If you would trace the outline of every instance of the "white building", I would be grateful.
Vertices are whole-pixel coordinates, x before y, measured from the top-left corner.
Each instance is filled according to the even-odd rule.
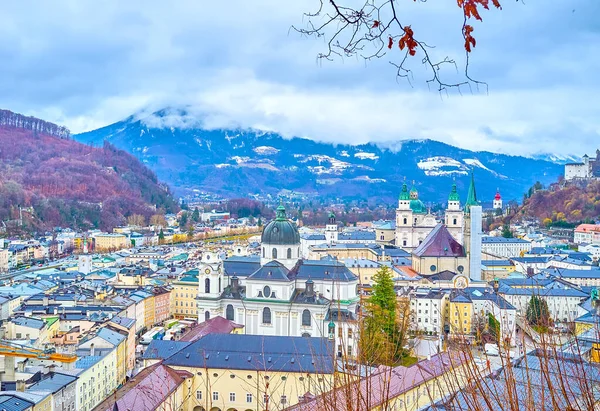
[[[406,183],[404,183],[399,197],[398,206],[396,212],[395,235],[395,245],[399,247],[410,249],[416,248],[422,242],[438,223],[435,217],[429,211],[424,204],[419,198],[417,190],[413,187],[409,193]],[[460,206],[460,200],[455,183],[449,196],[447,209],[445,213],[445,224],[452,235],[459,243],[463,244],[463,223],[464,213]]]
[[[600,244],[588,244],[584,243],[579,245],[578,250],[580,252],[588,253],[592,259],[596,261],[600,260]]]
[[[532,247],[531,242],[529,241],[517,238],[510,238],[487,236],[483,236],[481,240],[482,245],[481,245],[483,253],[498,257],[507,258],[519,257],[521,255],[530,251]]]
[[[499,192],[499,190],[497,190],[493,202],[493,209],[496,210],[502,210],[503,206],[503,204],[501,196]]]
[[[315,260],[302,259],[300,253],[300,237],[296,225],[287,219],[284,207],[279,205],[275,219],[264,228],[261,238],[261,254],[259,258],[255,256],[235,256],[222,261],[207,252],[199,268],[198,317],[201,322],[217,315],[245,326],[243,331],[248,334],[290,336],[313,336],[326,337],[334,330],[338,351],[349,351],[351,355],[356,352],[353,339],[356,309],[358,301],[358,278],[343,264],[333,259]]]
[[[600,150],[597,150],[595,159],[589,157],[587,154],[583,156],[581,163],[569,163],[565,164],[565,169],[564,176],[566,181],[577,179],[586,179],[593,178],[596,165],[597,162],[600,161]]]
[[[583,244],[581,243],[590,244],[600,244],[600,225],[596,224],[581,224],[575,228],[574,235],[574,242],[577,244]]]

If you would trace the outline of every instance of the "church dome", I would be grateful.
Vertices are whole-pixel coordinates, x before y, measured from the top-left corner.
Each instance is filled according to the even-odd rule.
[[[456,183],[455,185],[454,183],[452,186],[452,189],[448,199],[449,202],[459,202],[460,200],[459,193],[458,195]]]
[[[494,199],[498,201],[499,200],[501,200],[501,196],[498,190],[495,195]]]
[[[400,200],[408,201],[410,198],[410,197],[406,183],[404,183],[402,187],[402,190],[400,194],[399,199]]]
[[[276,211],[276,218],[267,225],[263,230],[261,238],[261,242],[264,244],[279,245],[296,245],[300,243],[300,236],[296,224],[287,219],[285,209],[281,204]]]
[[[410,208],[412,212],[417,214],[426,213],[427,209],[425,205],[421,200],[417,199],[414,199],[410,201]]]

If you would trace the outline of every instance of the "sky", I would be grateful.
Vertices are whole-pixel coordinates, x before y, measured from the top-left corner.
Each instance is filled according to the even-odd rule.
[[[421,54],[409,61],[415,77],[411,84],[396,77],[393,63],[402,57],[397,47],[381,58],[367,62],[358,57],[322,61],[315,57],[326,50],[326,38],[304,37],[290,27],[306,27],[307,20],[303,13],[317,10],[320,0],[236,0],[220,1],[58,0],[50,2],[23,0],[3,4],[0,22],[0,107],[65,125],[75,133],[92,130],[121,120],[137,112],[138,117],[166,107],[183,107],[207,128],[252,128],[329,142],[357,143],[375,142],[394,147],[400,140],[430,138],[465,148],[521,155],[544,153],[584,155],[600,148],[600,18],[599,0],[501,0],[503,10],[482,11],[483,22],[473,22],[477,44],[470,58],[470,76],[489,84],[487,88],[439,93],[436,88],[428,88]],[[454,57],[460,70],[464,69],[461,11],[454,0],[404,1],[397,1],[403,24],[412,26],[417,38],[435,46],[430,52],[434,58]],[[458,73],[451,67],[441,73],[451,81]],[[149,118],[147,123],[165,127],[161,119]],[[170,118],[168,126],[181,124]],[[351,5],[357,0],[339,0]]]

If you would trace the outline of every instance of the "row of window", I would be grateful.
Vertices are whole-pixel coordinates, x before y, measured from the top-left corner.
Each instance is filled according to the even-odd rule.
[[[253,394],[249,393],[246,393],[246,403],[252,403],[254,398]],[[219,392],[214,391],[216,392],[212,392],[212,401],[219,401],[220,396]],[[229,402],[236,402],[236,393],[230,391],[229,396]],[[196,393],[196,398],[199,402],[203,400],[203,393],[200,389]],[[280,398],[280,404],[287,404],[287,396],[283,394]],[[269,399],[269,394],[263,394],[263,402],[266,403]]]
[[[273,248],[271,252],[271,258],[273,259],[277,259],[278,257],[278,253],[276,248]],[[288,248],[286,254],[287,254],[286,257],[287,259],[291,259],[292,257],[292,249],[290,248]],[[262,257],[265,258],[266,258],[266,248],[263,248],[262,251]],[[298,256],[300,253],[300,249],[298,249]]]
[[[306,308],[302,313],[302,326],[310,327],[312,325],[312,321],[311,312]],[[272,324],[272,314],[270,308],[264,307],[262,314],[262,324]],[[233,305],[229,304],[226,308],[226,319],[231,321],[235,321],[235,314]],[[204,316],[210,315],[207,310]]]

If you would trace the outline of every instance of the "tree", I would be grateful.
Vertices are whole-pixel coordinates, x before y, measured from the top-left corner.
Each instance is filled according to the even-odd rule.
[[[366,61],[388,56],[396,70],[396,75],[412,84],[413,76],[412,67],[416,64],[423,64],[428,74],[427,84],[434,84],[440,92],[452,88],[457,88],[460,93],[461,87],[471,90],[472,85],[478,86],[483,83],[472,78],[469,73],[469,56],[476,44],[472,22],[476,20],[482,21],[481,15],[482,9],[489,9],[490,1],[495,8],[502,9],[499,0],[456,0],[463,20],[461,31],[466,56],[462,79],[447,83],[442,77],[445,67],[451,68],[453,75],[457,70],[456,61],[448,57],[438,61],[430,59],[432,47],[429,40],[425,41],[422,33],[414,31],[409,22],[403,21],[405,14],[401,8],[406,5],[400,1],[374,0],[359,2],[359,7],[349,0],[320,0],[320,9],[305,14],[306,28],[292,27],[303,35],[325,38],[326,50],[317,55],[317,59],[330,60],[336,58],[361,57]]]
[[[513,238],[514,236],[510,228],[510,225],[508,224],[504,224],[503,227],[501,235],[505,238]]]
[[[199,222],[200,220],[200,215],[199,210],[196,206],[192,214],[192,220],[195,222]]]
[[[158,235],[159,244],[163,244],[165,240],[165,237],[162,226],[161,228]]]
[[[500,336],[500,323],[492,313],[488,313],[488,329],[491,335],[498,341],[498,340]]]
[[[552,219],[548,218],[544,218],[543,223],[544,226],[546,227],[550,227],[552,224]]]
[[[260,227],[262,227],[263,223],[262,224],[262,219],[263,218],[259,217],[257,222],[257,226]]]
[[[535,326],[548,326],[550,318],[548,306],[546,300],[538,296],[533,295],[530,300],[527,309],[526,314],[526,318],[530,325]]]
[[[192,240],[194,237],[194,227],[191,223],[188,228],[188,232],[187,233],[188,239]]]
[[[188,213],[185,211],[184,210],[181,214],[179,222],[179,227],[182,228],[186,227],[188,222]]]
[[[144,216],[139,214],[132,214],[127,218],[127,222],[129,226],[144,227],[145,225],[145,221],[146,221]]]
[[[165,219],[164,215],[160,214],[155,214],[151,216],[150,221],[150,225],[157,227],[166,227],[167,225],[166,219]]]

